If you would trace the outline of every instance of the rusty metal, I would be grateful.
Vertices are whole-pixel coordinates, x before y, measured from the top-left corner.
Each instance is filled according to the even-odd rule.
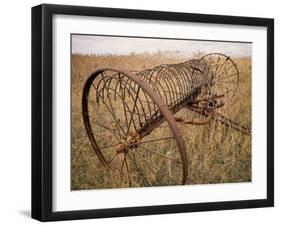
[[[230,57],[219,53],[211,53],[199,59],[189,60],[185,62],[176,64],[164,64],[153,68],[140,71],[129,71],[107,68],[100,68],[94,71],[87,81],[83,89],[82,106],[82,111],[85,127],[92,146],[99,160],[110,171],[118,171],[122,180],[124,167],[129,187],[140,177],[143,185],[150,186],[160,183],[157,178],[164,177],[168,184],[186,184],[188,180],[188,164],[184,141],[176,122],[181,123],[199,125],[205,125],[211,118],[231,128],[246,134],[250,134],[250,129],[244,127],[220,114],[217,110],[225,105],[224,100],[236,94],[239,83],[239,74],[237,66]],[[173,116],[182,109],[186,109],[205,117],[206,121],[187,121]],[[164,132],[170,135],[163,138],[161,133],[154,132],[166,123],[169,130]],[[146,175],[139,168],[144,164],[153,171],[154,176]],[[112,169],[113,161],[118,166],[117,157],[123,155],[119,169]],[[167,160],[169,170],[166,171],[156,165]],[[149,157],[155,162],[149,162],[147,155],[155,154],[159,157]],[[166,151],[151,149],[162,145]],[[132,169],[138,173],[133,174]],[[107,142],[111,144],[101,145]]]

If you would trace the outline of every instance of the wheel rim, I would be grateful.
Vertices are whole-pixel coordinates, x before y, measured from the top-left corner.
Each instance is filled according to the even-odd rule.
[[[186,184],[187,180],[187,160],[184,143],[171,113],[151,87],[134,74],[117,70],[104,68],[97,70],[90,76],[85,85],[83,92],[82,109],[85,127],[93,148],[99,159],[108,170],[112,178],[117,181],[117,187],[138,186],[154,186],[167,185]],[[161,116],[165,119],[163,123],[146,136],[142,138],[138,133],[142,125],[148,122],[151,118]],[[152,109],[159,109],[150,117]]]

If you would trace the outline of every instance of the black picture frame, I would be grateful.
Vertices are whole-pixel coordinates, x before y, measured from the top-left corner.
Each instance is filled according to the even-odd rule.
[[[230,16],[194,14],[171,12],[151,11],[124,9],[75,6],[55,5],[43,4],[32,8],[32,218],[42,221],[71,220],[75,219],[98,218],[130,216],[140,215],[161,214],[202,211],[236,209],[265,207],[269,207],[274,206],[274,19]],[[206,23],[230,25],[242,25],[263,27],[267,27],[267,140],[267,198],[265,199],[217,202],[186,204],[175,204],[155,206],[149,206],[122,208],[116,208],[54,212],[52,209],[53,198],[52,193],[52,120],[52,100],[53,96],[52,89],[53,84],[52,73],[52,19],[54,14],[121,18],[187,22]]]

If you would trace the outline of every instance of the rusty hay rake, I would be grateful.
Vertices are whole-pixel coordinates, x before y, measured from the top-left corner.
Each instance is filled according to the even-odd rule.
[[[234,96],[237,91],[239,83],[239,72],[237,66],[231,58],[221,53],[212,53],[199,58],[176,64],[163,64],[150,69],[145,69],[141,71],[126,71],[109,68],[100,68],[94,71],[85,83],[82,100],[82,111],[85,128],[94,151],[102,164],[115,180],[122,182],[122,186],[150,186],[184,184],[188,184],[188,166],[187,155],[184,140],[176,123],[199,125],[203,125],[212,119],[244,134],[250,134],[250,129],[242,126],[216,111],[225,105],[225,100]],[[187,120],[176,116],[177,112],[187,110],[201,116],[205,120]]]

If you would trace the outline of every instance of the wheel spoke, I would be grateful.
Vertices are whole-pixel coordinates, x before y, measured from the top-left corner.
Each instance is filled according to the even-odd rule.
[[[239,74],[239,73],[236,72],[236,73],[231,74],[224,77],[220,77],[216,80],[214,81],[218,81],[223,80],[227,78],[232,77]]]
[[[112,163],[114,159],[118,156],[119,153],[118,152],[116,153],[115,154],[107,163],[110,164]]]
[[[93,132],[94,135],[101,138],[106,140],[112,143],[115,143],[110,139],[109,139],[106,137],[102,136],[99,134]]]
[[[140,146],[137,148],[141,148],[149,152],[157,155],[162,157],[173,161],[179,164],[181,164],[183,163],[179,161],[163,154],[153,151],[145,147],[141,146]]]
[[[167,137],[156,139],[150,140],[139,142],[132,143],[128,146],[132,146],[141,144],[145,143],[154,142],[165,140],[170,139],[175,139],[173,136],[171,137]]]
[[[140,174],[146,183],[150,185],[148,186],[152,186],[152,185],[149,181],[145,176],[142,171],[139,167],[135,158],[134,152],[133,154],[132,152],[133,158],[131,157],[129,153],[128,152],[128,157],[130,158],[137,170]]]
[[[224,64],[225,66],[225,64],[229,59],[230,58],[225,58],[225,61],[221,64],[218,66],[218,70],[216,70],[215,74],[219,74],[223,66]]]
[[[116,128],[120,137],[122,137],[121,132],[122,131],[125,136],[125,133],[122,127],[120,127],[120,120],[116,118],[116,116],[111,100],[111,99],[108,95],[108,98],[112,112],[111,110],[111,113],[115,121]]]
[[[115,136],[117,140],[121,139],[117,136],[116,135],[115,131],[114,131],[110,128],[106,126],[101,124],[102,123],[97,122],[97,120],[93,118],[93,117],[88,115],[89,119],[93,121],[94,123],[95,124],[103,128],[104,128],[109,131]]]
[[[232,81],[215,81],[218,83],[223,83],[232,84],[236,84],[235,80],[234,82]]]
[[[140,155],[136,152],[140,159],[141,159],[145,162],[146,162],[147,165],[151,168],[156,170],[173,181],[176,183],[178,183],[178,181],[177,181],[173,178],[171,177],[165,172],[152,164],[147,160]]]
[[[123,154],[123,159],[121,164],[120,173],[119,172],[121,179],[123,177],[122,174],[124,166],[126,159],[126,154]]]
[[[130,175],[129,168],[126,156],[128,155],[126,153],[124,159],[125,157],[125,166],[127,177],[127,178],[129,181],[129,185],[131,185],[131,180]]]
[[[106,149],[117,146],[121,143],[117,143],[117,144],[110,145],[99,148],[101,150]]]

